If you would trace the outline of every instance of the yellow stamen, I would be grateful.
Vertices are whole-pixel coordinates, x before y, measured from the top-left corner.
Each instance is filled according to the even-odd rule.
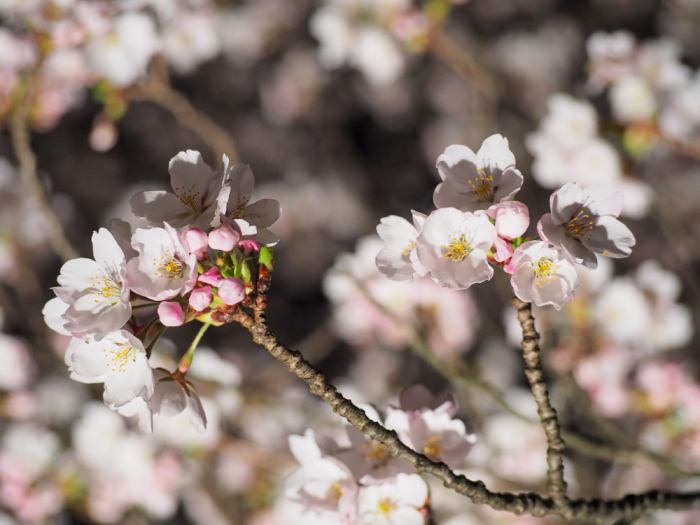
[[[380,501],[377,505],[377,509],[381,515],[386,516],[392,512],[396,509],[395,503],[387,498]]]
[[[129,362],[134,360],[135,350],[132,346],[122,343],[114,343],[114,347],[105,349],[104,351],[106,355],[111,361],[110,367],[113,372],[124,372]]]
[[[585,209],[582,209],[566,224],[565,228],[568,234],[574,237],[581,237],[586,232],[593,228],[594,224],[590,214]]]
[[[164,256],[159,266],[159,273],[169,278],[178,278],[182,276],[184,269],[183,264],[176,257],[172,256]]]
[[[481,201],[491,202],[493,198],[495,188],[493,176],[489,174],[480,168],[476,177],[468,179],[468,183],[473,194]]]
[[[201,195],[193,186],[188,189],[182,187],[174,188],[175,192],[179,199],[183,204],[191,209],[196,212],[198,212],[200,207],[199,204],[201,201]]]
[[[416,246],[416,242],[410,242],[410,243],[406,245],[406,246],[402,252],[402,257],[407,258],[409,257],[412,251]]]
[[[377,466],[385,464],[388,459],[388,455],[386,447],[382,444],[375,441],[371,441],[366,445],[364,456],[365,460],[374,465]]]
[[[435,460],[439,460],[441,453],[441,436],[431,436],[426,442],[422,450],[422,453],[429,458]]]
[[[532,264],[532,270],[535,276],[535,285],[539,287],[559,278],[555,273],[559,266],[555,262],[548,258],[541,258],[534,264]]]
[[[471,245],[466,239],[464,235],[452,239],[450,243],[445,247],[443,249],[443,258],[456,262],[461,262],[471,253],[472,249]]]

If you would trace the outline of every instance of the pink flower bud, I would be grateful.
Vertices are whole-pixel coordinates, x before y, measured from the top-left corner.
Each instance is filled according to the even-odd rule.
[[[214,286],[219,286],[219,285],[223,279],[220,274],[218,268],[212,267],[198,277],[198,282]]]
[[[208,243],[211,248],[215,250],[219,250],[227,252],[231,251],[236,245],[240,239],[240,233],[227,224],[225,223],[210,232],[208,238]]]
[[[494,244],[495,249],[494,258],[497,262],[504,262],[509,260],[512,256],[514,250],[510,242],[498,236]]]
[[[239,249],[241,249],[245,255],[249,255],[253,253],[256,253],[260,251],[260,247],[259,243],[252,239],[243,239],[238,244]]]
[[[212,300],[212,290],[211,286],[203,286],[194,289],[191,293],[189,299],[189,304],[195,311],[200,312],[206,309],[210,304]]]
[[[243,282],[239,279],[234,279],[231,278],[222,280],[218,287],[218,295],[225,304],[230,305],[234,305],[240,303],[245,297],[245,290]]]
[[[208,250],[208,237],[206,233],[200,229],[196,228],[189,228],[181,233],[182,242],[187,251],[191,254],[194,254],[198,260],[202,260],[207,256]]]
[[[181,306],[178,302],[168,301],[164,301],[159,304],[157,311],[160,321],[165,326],[179,326],[184,323],[185,315]]]
[[[495,227],[499,236],[509,240],[519,237],[524,234],[528,227],[530,220],[528,207],[524,204],[518,201],[506,201],[491,206],[487,211],[488,216],[495,220]]]

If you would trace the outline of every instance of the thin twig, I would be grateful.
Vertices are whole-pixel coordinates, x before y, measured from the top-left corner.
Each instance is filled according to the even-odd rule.
[[[238,161],[238,153],[235,144],[229,133],[207,115],[199,110],[184,96],[173,89],[167,80],[161,79],[159,75],[152,74],[138,91],[136,97],[149,101],[163,108],[173,115],[178,122],[198,135],[208,146],[216,156],[226,153],[233,164]]]
[[[43,186],[38,175],[36,158],[31,148],[28,120],[30,114],[33,96],[34,83],[32,77],[27,77],[12,112],[10,124],[10,131],[12,144],[18,163],[23,185],[28,194],[32,196],[45,222],[49,234],[48,239],[54,251],[65,261],[77,257],[77,253],[67,238],[64,230],[58,217],[50,206]]]
[[[293,374],[306,383],[311,393],[323,400],[338,414],[365,435],[385,445],[392,455],[408,461],[420,472],[430,474],[441,480],[445,486],[467,497],[475,504],[485,504],[495,509],[518,514],[526,513],[537,516],[562,513],[551,498],[530,492],[520,493],[492,492],[480,481],[475,481],[454,472],[444,463],[434,461],[404,445],[395,433],[367,417],[364,411],[342,396],[326,377],[305,360],[301,354],[282,345],[269,330],[263,317],[258,321],[240,309],[233,317],[236,321],[249,331],[254,342],[264,348],[277,360],[285,365]],[[579,520],[606,520],[635,517],[644,512],[663,509],[670,510],[687,510],[700,508],[700,492],[679,493],[652,491],[644,493],[628,495],[615,500],[589,499],[569,500],[570,515]]]
[[[539,335],[535,327],[535,322],[530,304],[515,298],[513,302],[522,331],[522,348],[525,365],[525,373],[534,399],[537,406],[537,410],[547,441],[547,467],[548,489],[550,495],[565,517],[570,518],[570,511],[567,496],[567,486],[564,476],[564,468],[563,455],[565,447],[557,414],[551,403],[543,372],[540,356]]]

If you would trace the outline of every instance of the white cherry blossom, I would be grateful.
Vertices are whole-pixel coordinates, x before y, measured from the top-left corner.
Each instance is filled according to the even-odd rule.
[[[637,240],[627,226],[617,219],[622,209],[622,195],[613,188],[605,186],[595,186],[583,187],[576,183],[568,183],[552,194],[550,201],[551,213],[543,216],[538,224],[538,230],[542,238],[559,247],[568,255],[577,262],[593,269],[597,264],[596,253],[615,258],[628,257]]]
[[[427,521],[427,514],[420,510],[427,504],[428,492],[428,486],[421,477],[415,474],[398,474],[395,478],[389,479],[381,483],[368,485],[361,488],[358,497],[358,524],[363,525],[424,525]]]
[[[241,164],[234,167],[226,180],[226,190],[228,194],[224,200],[226,202],[225,215],[236,222],[245,237],[253,238],[260,243],[269,246],[276,244],[280,240],[267,229],[276,222],[280,215],[280,205],[277,200],[265,198],[252,203],[250,202],[254,187],[254,177],[250,166]]]
[[[426,217],[425,215],[412,210],[413,224],[401,217],[394,215],[382,218],[376,229],[379,236],[384,242],[385,246],[376,257],[376,261],[379,271],[391,279],[399,281],[411,280],[417,277],[425,276],[427,271],[419,260],[416,251],[416,241]]]
[[[158,301],[169,299],[188,292],[193,288],[197,278],[197,257],[186,250],[176,230],[165,222],[163,228],[137,228],[132,235],[132,246],[139,255],[127,263],[127,273],[129,286],[133,291],[150,299]]]
[[[514,271],[511,278],[511,282],[515,295],[523,301],[531,302],[538,306],[545,306],[550,305],[557,309],[561,308],[563,304],[571,300],[578,282],[578,276],[575,266],[564,254],[561,250],[541,241],[530,241],[522,245],[515,250],[511,261]]]
[[[132,334],[123,329],[109,334],[99,341],[92,338],[75,338],[71,340],[65,355],[65,361],[70,370],[72,379],[84,383],[104,383],[104,401],[111,407],[117,408],[128,403],[137,397],[150,398],[154,390],[154,378],[142,342]]]
[[[476,436],[467,432],[464,422],[455,418],[457,411],[457,404],[452,396],[438,397],[434,396],[423,386],[417,385],[402,391],[399,407],[387,407],[386,427],[397,432],[401,440],[415,450],[435,461],[443,461],[452,468],[461,468],[465,466],[465,460],[476,440]]]
[[[102,228],[93,234],[92,239],[94,259],[80,258],[69,260],[62,267],[57,280],[60,286],[53,289],[57,296],[46,304],[43,311],[47,325],[56,331],[63,334],[69,333],[79,337],[91,335],[99,339],[123,326],[131,316],[130,294],[125,282],[126,272],[126,264],[124,254],[109,230]]]
[[[223,173],[215,172],[204,161],[200,152],[192,150],[187,150],[179,153],[169,161],[169,172],[173,193],[161,190],[145,191],[134,195],[130,201],[134,214],[156,225],[166,222],[177,228],[188,226],[198,226],[207,229],[217,218],[222,199],[226,196],[222,191],[224,180],[229,173],[228,158],[223,155]]]
[[[491,279],[494,271],[487,261],[487,253],[493,245],[497,236],[495,228],[484,213],[463,212],[454,208],[440,208],[429,215],[417,240],[417,251],[420,262],[426,267],[433,279],[440,284],[451,288],[464,289],[474,284]]]
[[[508,140],[501,135],[495,134],[485,139],[477,153],[462,145],[448,146],[438,158],[436,166],[442,181],[436,188],[434,195],[434,202],[437,208],[454,207],[466,212],[489,208],[492,204],[512,198],[520,189],[523,182],[523,176],[515,166],[515,158],[509,147]]]

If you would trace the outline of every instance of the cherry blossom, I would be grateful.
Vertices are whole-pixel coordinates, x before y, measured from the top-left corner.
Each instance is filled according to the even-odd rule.
[[[280,215],[280,203],[273,199],[263,199],[250,203],[254,187],[254,177],[251,168],[246,165],[237,165],[229,173],[226,180],[226,190],[228,194],[225,200],[225,216],[236,222],[245,237],[249,237],[266,246],[275,245],[280,240],[267,229],[276,222]]]
[[[442,399],[434,396],[424,386],[418,385],[407,389],[401,394],[399,407],[389,407],[385,426],[396,431],[403,442],[415,450],[436,461],[441,461],[453,468],[464,468],[466,458],[476,440],[476,436],[467,432],[464,422],[455,418],[457,406],[453,397],[449,396]]]
[[[427,515],[420,510],[426,505],[428,496],[428,487],[420,476],[413,474],[398,474],[395,478],[379,483],[365,486],[360,489],[358,500],[359,524],[364,525],[424,525],[427,521]]]
[[[496,231],[486,215],[481,213],[462,212],[454,208],[440,208],[429,215],[417,240],[417,248],[418,258],[430,273],[431,277],[441,285],[459,289],[469,288],[471,285],[492,279],[494,269],[488,264],[487,254],[496,240]]]
[[[177,232],[168,223],[164,223],[164,227],[146,228],[137,228],[134,232],[132,238],[132,247],[137,251],[138,256],[130,260],[127,265],[127,275],[130,288],[135,292],[145,297],[158,301],[175,297],[180,294],[185,294],[193,288],[197,278],[197,256],[186,251]]]
[[[531,302],[538,306],[545,306],[550,305],[557,309],[561,308],[563,304],[571,300],[578,282],[578,275],[573,264],[560,249],[541,241],[532,241],[525,243],[515,250],[512,258],[513,274],[511,278],[511,282],[515,295],[520,299],[527,302]]]
[[[215,173],[204,161],[199,151],[187,150],[177,154],[169,163],[169,171],[173,193],[159,190],[141,192],[133,196],[131,200],[132,209],[135,215],[143,218],[156,225],[166,222],[174,227],[193,226],[205,228],[211,225],[218,217],[221,200],[225,195],[222,189],[224,181],[229,172],[228,159],[224,154],[222,173]],[[185,239],[194,234],[184,233]],[[199,245],[192,247],[196,252]]]
[[[436,165],[442,181],[436,188],[434,195],[434,202],[437,208],[453,207],[465,211],[473,211],[487,208],[493,204],[512,198],[522,188],[523,176],[515,166],[515,158],[510,150],[507,139],[497,133],[485,139],[477,153],[465,146],[459,145],[449,146],[438,159]]]
[[[57,280],[60,286],[53,289],[57,296],[46,304],[44,311],[49,326],[64,334],[69,333],[75,336],[93,336],[99,339],[111,332],[120,329],[131,316],[130,294],[126,282],[126,265],[124,253],[108,230],[102,228],[92,236],[93,252],[95,259],[79,258],[68,261],[63,265]]]
[[[154,392],[154,377],[141,341],[125,330],[120,330],[106,335],[102,340],[73,338],[70,343],[65,356],[65,361],[70,370],[72,379],[84,383],[104,383],[104,400],[106,404],[115,407],[123,406],[137,397],[148,399]]]
[[[621,195],[608,187],[598,186],[583,187],[575,183],[568,183],[552,194],[550,199],[551,213],[543,216],[538,224],[538,230],[543,239],[559,247],[577,262],[593,268],[597,265],[596,253],[615,258],[628,257],[636,242],[633,234],[624,224],[617,219],[622,209]]]
[[[377,255],[376,261],[379,271],[391,279],[400,281],[409,280],[426,275],[427,271],[419,260],[416,251],[416,241],[426,217],[418,212],[412,210],[413,224],[399,216],[390,216],[382,218],[377,228],[377,234],[387,245]]]

